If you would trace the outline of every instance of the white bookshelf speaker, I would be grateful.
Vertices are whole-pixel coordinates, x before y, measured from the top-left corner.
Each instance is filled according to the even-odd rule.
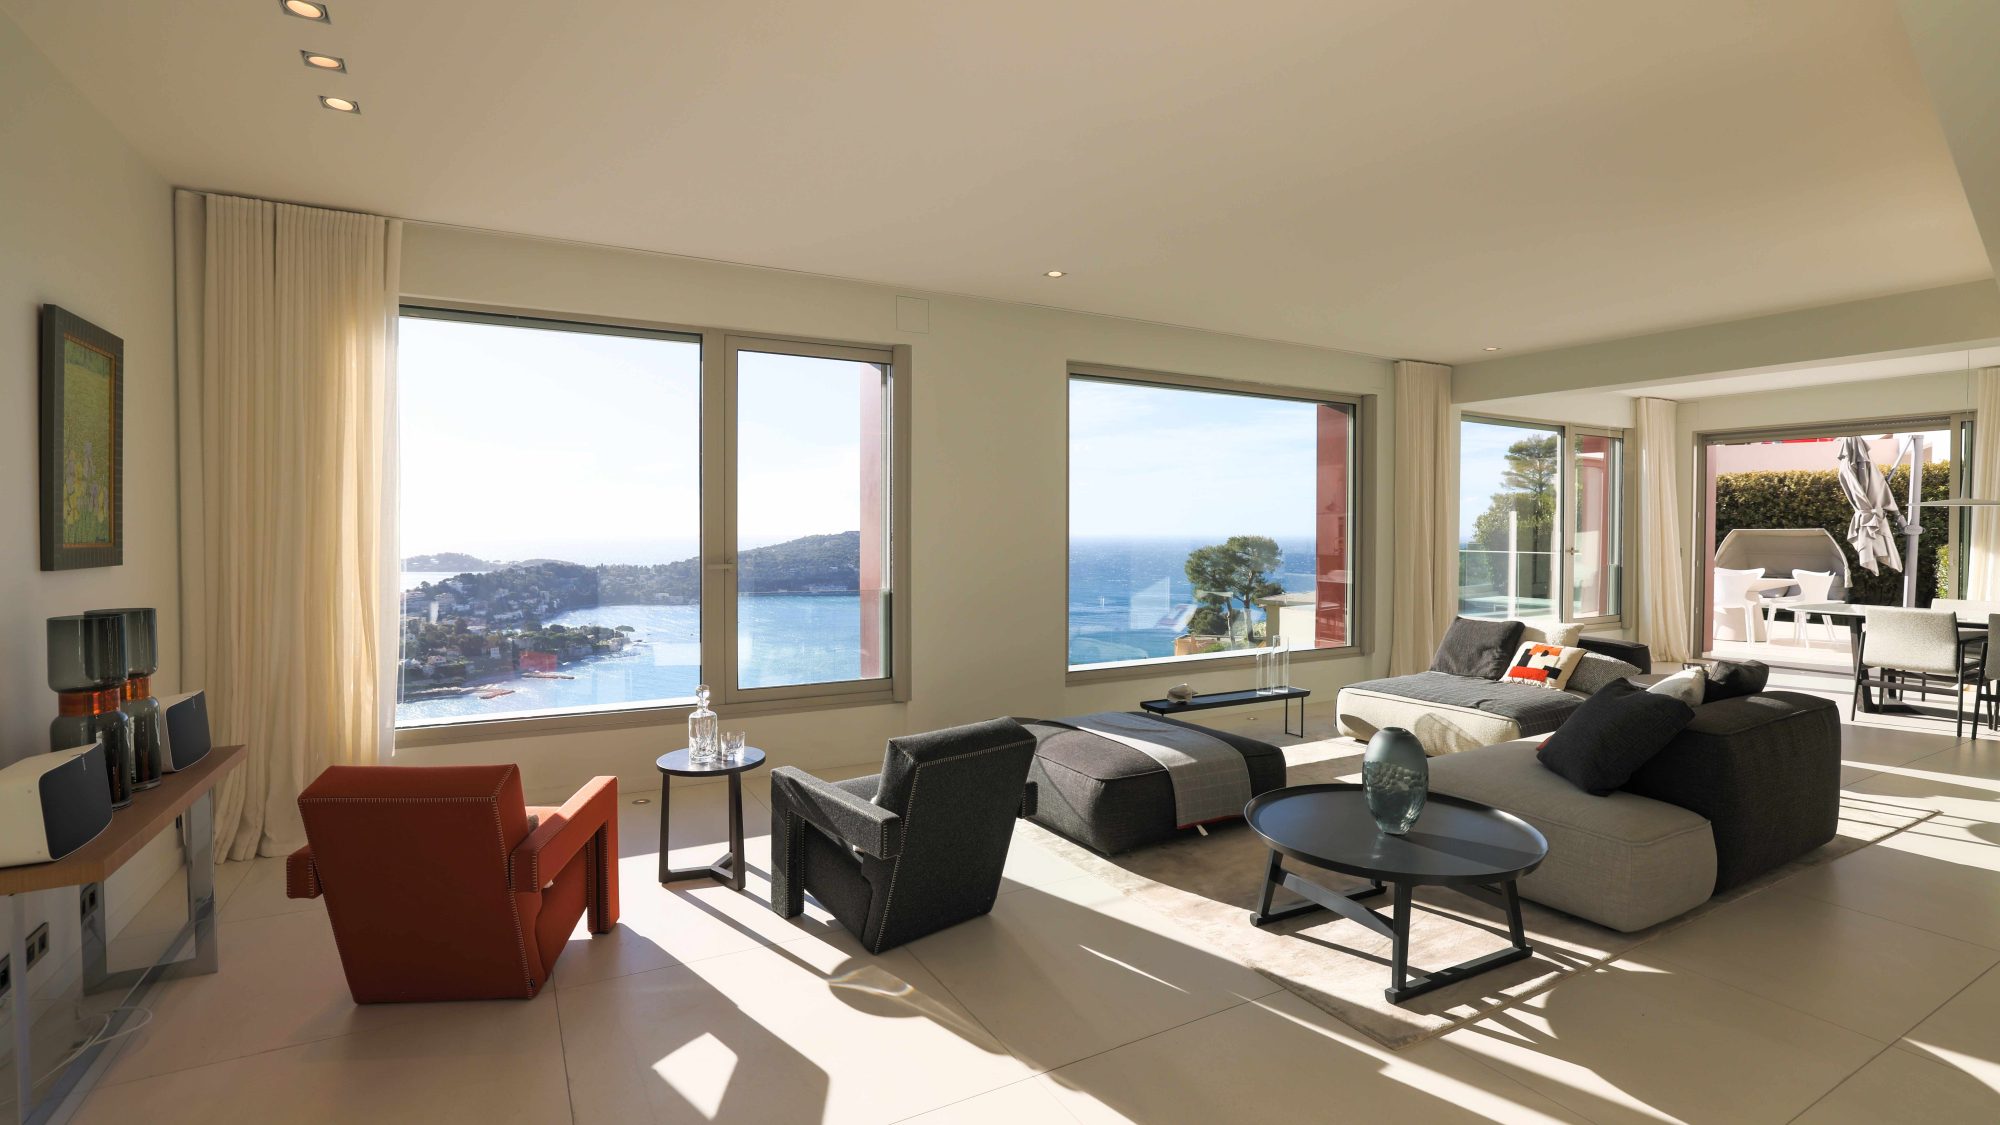
[[[62,858],[97,837],[111,821],[112,809],[105,756],[101,741],[91,745],[32,756],[0,769],[0,866],[15,866],[47,862]]]
[[[162,769],[170,773],[185,769],[197,762],[209,752],[211,744],[204,692],[197,691],[165,697],[159,699],[163,722]]]

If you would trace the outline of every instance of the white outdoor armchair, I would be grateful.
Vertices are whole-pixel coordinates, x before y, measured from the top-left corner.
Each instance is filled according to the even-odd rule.
[[[1832,602],[1830,594],[1836,575],[1832,572],[1817,572],[1806,570],[1794,570],[1791,577],[1798,588],[1798,593],[1775,597],[1766,593],[1758,604],[1765,617],[1765,636],[1768,641],[1777,610],[1804,604]],[[1794,640],[1809,649],[1811,642],[1806,627],[1811,614],[1793,611]],[[1837,640],[1832,623],[1821,615],[1819,622],[1829,642],[1834,644]]]

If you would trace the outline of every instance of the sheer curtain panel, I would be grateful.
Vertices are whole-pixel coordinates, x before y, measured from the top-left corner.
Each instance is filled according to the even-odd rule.
[[[1394,496],[1391,631],[1389,673],[1396,676],[1428,669],[1436,646],[1455,614],[1457,597],[1456,554],[1450,523],[1455,484],[1450,379],[1450,367],[1417,361],[1397,361],[1394,366],[1395,396]]]
[[[179,191],[176,198],[177,316],[181,443],[185,679],[206,691],[215,740],[248,745],[247,762],[219,787],[215,826],[218,853],[234,859],[284,854],[304,842],[296,796],[326,765],[376,762],[387,751],[383,669],[394,638],[393,534],[389,508],[394,338],[399,291],[400,223],[380,217],[218,195]]]
[[[1674,401],[1641,397],[1636,402],[1640,501],[1637,639],[1649,645],[1654,661],[1684,663],[1690,659],[1688,591],[1691,572],[1683,557],[1678,461],[1679,442]]]

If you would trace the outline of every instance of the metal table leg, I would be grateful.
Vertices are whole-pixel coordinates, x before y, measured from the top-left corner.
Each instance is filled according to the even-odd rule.
[[[9,895],[7,951],[13,983],[10,1002],[13,1031],[13,1051],[16,1082],[16,1122],[27,1122],[31,1108],[36,1068],[31,1054],[32,1005],[28,1002],[27,975],[27,950],[26,895]]]
[[[1498,967],[1530,957],[1533,952],[1526,939],[1516,884],[1512,881],[1492,886],[1450,887],[1505,909],[1511,943],[1504,949],[1435,971],[1413,970],[1408,964],[1413,885],[1399,883],[1394,886],[1391,914],[1387,917],[1357,901],[1382,893],[1385,885],[1377,881],[1370,887],[1343,895],[1283,870],[1280,854],[1272,851],[1257,912],[1251,916],[1251,924],[1261,926],[1323,909],[1334,912],[1391,941],[1390,986],[1384,990],[1387,999],[1398,1004]],[[1280,885],[1308,901],[1273,913],[1271,906],[1272,893]]]
[[[728,776],[729,792],[729,851],[713,863],[705,866],[678,869],[671,867],[669,857],[669,814],[668,783],[663,775],[660,822],[659,882],[663,884],[698,878],[710,878],[729,885],[733,890],[744,890],[742,801],[740,773],[732,773]]]

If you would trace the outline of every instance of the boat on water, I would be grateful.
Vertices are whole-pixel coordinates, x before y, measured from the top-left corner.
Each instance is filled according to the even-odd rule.
[[[406,693],[403,698],[410,701],[419,700],[452,698],[461,697],[471,693],[473,689],[462,686],[424,688]]]
[[[539,671],[529,671],[521,673],[522,678],[529,678],[549,680],[575,680],[575,676],[570,674]]]
[[[489,700],[516,693],[514,688],[488,688],[477,692],[478,698],[485,700]]]

